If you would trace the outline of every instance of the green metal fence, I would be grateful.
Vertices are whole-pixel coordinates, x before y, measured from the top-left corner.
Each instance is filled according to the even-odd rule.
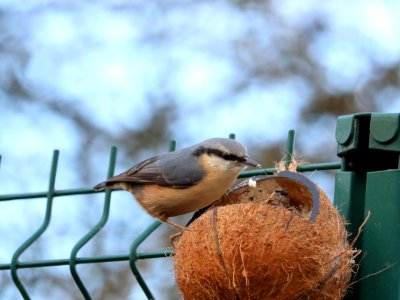
[[[358,245],[372,250],[372,254],[362,266],[360,274],[366,276],[400,260],[400,240],[398,233],[400,226],[400,182],[399,155],[400,151],[399,114],[384,115],[380,114],[358,114],[349,116],[344,116],[338,119],[336,135],[338,143],[338,154],[343,161],[337,162],[311,164],[298,166],[298,172],[341,169],[336,175],[335,196],[335,204],[340,206],[345,218],[350,221],[350,231],[355,233],[369,209],[375,217],[365,228],[364,236],[360,238]],[[100,192],[105,194],[102,214],[96,225],[77,242],[71,250],[69,257],[61,259],[29,261],[21,261],[20,257],[47,229],[51,219],[53,200],[60,196],[90,194],[97,193],[91,188],[60,190],[55,189],[59,151],[55,149],[51,166],[48,190],[43,192],[19,194],[0,195],[0,201],[22,200],[33,198],[47,198],[45,217],[41,225],[14,253],[10,263],[0,264],[0,271],[10,271],[14,284],[25,299],[30,299],[29,292],[17,273],[19,269],[60,266],[69,266],[71,274],[77,286],[85,299],[92,299],[77,269],[78,264],[92,264],[106,262],[127,261],[135,278],[148,299],[155,299],[137,266],[137,260],[167,257],[173,255],[170,248],[152,252],[139,252],[138,248],[162,223],[156,220],[132,242],[129,253],[122,255],[113,255],[82,257],[78,255],[80,250],[92,239],[96,236],[107,223],[110,213],[111,191]],[[369,283],[365,284],[361,281],[347,297],[351,299],[367,299],[400,299],[399,285],[400,271],[398,266],[379,276],[368,278]],[[245,171],[240,174],[241,178],[275,173],[275,167]],[[285,162],[288,166],[291,161],[294,147],[294,131],[290,130],[288,136]],[[116,147],[111,147],[107,177],[113,176],[117,153]],[[378,196],[389,188],[390,192],[387,198],[387,208]],[[376,259],[383,249],[382,242],[390,253],[389,257]],[[371,157],[378,157],[381,150],[386,158],[377,163],[370,162]],[[373,235],[381,235],[377,223],[388,231],[383,237],[377,238]],[[383,289],[389,289],[389,285],[393,285],[384,297],[375,297]],[[168,147],[171,152],[176,148],[173,140]],[[379,189],[379,185],[385,185],[385,190]],[[371,293],[371,280],[374,291]]]
[[[400,299],[400,158],[400,113],[360,113],[358,114],[342,116],[338,118],[336,130],[336,137],[338,144],[338,155],[342,160],[341,170],[337,172],[335,186],[335,204],[341,208],[341,212],[346,219],[350,221],[349,230],[355,233],[370,211],[371,216],[365,226],[363,234],[356,244],[357,248],[362,249],[363,253],[359,273],[360,282],[352,287],[352,292],[347,295],[347,299],[386,300]]]

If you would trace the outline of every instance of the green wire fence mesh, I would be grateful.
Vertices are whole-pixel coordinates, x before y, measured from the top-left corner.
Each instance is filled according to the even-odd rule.
[[[400,113],[360,113],[338,117],[336,132],[336,140],[338,144],[338,152],[341,162],[302,165],[297,167],[298,172],[339,169],[336,173],[334,202],[348,222],[348,230],[355,236],[359,227],[368,214],[372,213],[356,243],[357,248],[362,250],[364,254],[358,273],[363,280],[357,280],[359,284],[352,286],[352,291],[345,296],[346,300],[355,299],[400,299],[400,270],[399,266],[400,256],[400,186]],[[122,255],[110,255],[82,257],[78,255],[80,250],[101,231],[107,223],[110,213],[111,191],[105,192],[102,214],[96,225],[73,246],[69,258],[27,261],[20,261],[21,255],[34,244],[47,229],[51,221],[53,200],[61,196],[91,194],[96,193],[92,188],[59,190],[55,189],[59,151],[54,150],[48,188],[46,192],[0,195],[0,201],[23,200],[33,198],[47,198],[45,216],[41,225],[30,237],[15,250],[10,263],[0,264],[0,271],[9,271],[16,287],[25,299],[31,299],[28,291],[18,274],[18,270],[44,267],[69,266],[72,277],[85,299],[92,298],[78,272],[77,265],[107,262],[128,261],[131,270],[147,298],[155,299],[137,266],[139,260],[168,257],[174,254],[168,249],[151,252],[139,252],[137,248],[161,225],[159,221],[154,222],[138,235],[131,245],[129,253]],[[284,160],[287,167],[291,163],[294,146],[294,131],[290,130],[288,136],[286,154]],[[275,167],[241,172],[240,178],[275,173]],[[112,177],[114,170],[117,151],[115,146],[111,150],[107,176]],[[173,140],[170,144],[170,152],[176,148]],[[233,133],[229,138],[234,138]]]
[[[82,264],[92,264],[106,262],[128,261],[131,270],[141,288],[148,299],[155,299],[137,266],[137,261],[147,259],[168,257],[174,254],[169,248],[152,252],[139,252],[137,248],[161,225],[161,221],[155,221],[141,233],[137,237],[132,243],[130,248],[130,252],[124,255],[112,255],[81,257],[78,256],[80,250],[92,239],[96,236],[107,223],[110,213],[110,205],[112,192],[106,189],[105,193],[102,214],[98,221],[73,247],[68,258],[31,261],[21,261],[20,258],[23,253],[35,243],[48,227],[51,221],[53,200],[61,196],[91,194],[96,193],[92,188],[56,190],[55,185],[59,155],[59,150],[54,150],[49,179],[48,190],[44,192],[0,195],[0,201],[23,200],[33,198],[47,198],[45,215],[41,226],[19,247],[15,250],[10,263],[0,264],[0,270],[9,270],[13,281],[15,285],[24,299],[31,299],[28,290],[20,278],[18,272],[19,269],[59,266],[69,266],[71,274],[77,286],[85,299],[92,299],[92,298],[84,282],[81,278],[77,269],[77,265]],[[309,171],[338,169],[342,166],[340,162],[334,162],[330,163],[325,163],[302,165],[297,168],[299,172],[305,172]],[[291,129],[288,134],[286,154],[284,160],[287,167],[291,163],[294,146],[295,132]],[[267,174],[272,174],[276,171],[275,167],[262,169],[245,171],[240,174],[241,178]],[[113,176],[116,162],[117,152],[117,148],[113,146],[111,149],[108,167],[107,178]],[[171,141],[169,147],[169,151],[174,151],[176,145],[175,141]],[[230,138],[235,138],[234,134],[230,134]]]

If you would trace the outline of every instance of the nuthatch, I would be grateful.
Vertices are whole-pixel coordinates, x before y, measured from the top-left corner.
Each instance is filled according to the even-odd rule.
[[[246,148],[236,141],[228,138],[212,138],[195,145],[162,155],[150,158],[134,166],[128,170],[95,186],[95,190],[109,189],[114,190],[127,190],[133,195],[144,209],[151,215],[182,230],[183,227],[172,222],[167,218],[199,210],[211,204],[220,198],[233,184],[242,170],[248,166],[261,167],[258,163],[248,157]]]

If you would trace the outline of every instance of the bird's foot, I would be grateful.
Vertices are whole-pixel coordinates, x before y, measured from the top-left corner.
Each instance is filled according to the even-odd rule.
[[[181,237],[183,232],[179,232],[177,233],[176,233],[170,236],[170,241],[173,246],[174,246],[177,241]]]
[[[189,229],[174,222],[169,219],[169,218],[163,216],[159,218],[160,220],[161,221],[173,226],[179,230],[180,230],[182,234],[184,231],[189,230]]]

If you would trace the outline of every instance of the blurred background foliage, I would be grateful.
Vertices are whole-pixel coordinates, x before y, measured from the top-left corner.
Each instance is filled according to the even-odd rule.
[[[233,131],[247,147],[251,155],[268,168],[283,157],[287,130],[293,128],[297,131],[296,151],[300,160],[310,162],[337,161],[334,133],[337,116],[364,111],[395,112],[400,111],[400,22],[398,1],[291,1],[287,0],[257,1],[201,1],[179,0],[131,1],[123,0],[74,1],[46,0],[19,1],[1,0],[0,5],[0,88],[1,131],[0,149],[3,159],[0,175],[2,194],[46,190],[52,148],[62,150],[56,188],[89,187],[105,178],[110,145],[119,146],[117,173],[149,156],[166,151],[169,139],[176,139],[180,148],[210,137],[226,136]],[[101,213],[102,195],[56,198],[51,228],[25,255],[22,259],[68,258],[71,247],[98,219]],[[152,221],[128,195],[115,192],[110,221],[102,232],[81,251],[80,255],[127,253],[132,240]],[[1,202],[1,239],[0,262],[9,262],[13,252],[39,224],[44,212],[44,200]],[[94,299],[144,299],[126,263],[109,264],[79,267]],[[19,271],[34,299],[82,299],[66,267]],[[169,258],[139,263],[157,299],[179,299],[174,281],[173,263]],[[168,236],[175,231],[164,224],[143,246],[143,250],[168,248]],[[18,299],[18,294],[7,271],[0,273],[0,299]],[[332,195],[332,172],[312,175]]]

